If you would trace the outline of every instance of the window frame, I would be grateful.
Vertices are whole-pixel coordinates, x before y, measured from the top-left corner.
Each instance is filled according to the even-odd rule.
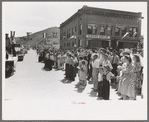
[[[100,35],[105,35],[106,34],[106,30],[105,26],[106,28],[106,23],[100,23],[99,33]],[[104,32],[101,32],[101,27],[103,27],[104,25]],[[102,33],[103,33],[104,34],[102,34]]]
[[[87,34],[97,35],[98,25],[97,23],[88,23],[87,26]],[[95,29],[91,29],[92,32],[90,34],[89,32],[89,28],[88,30],[89,25],[93,25],[92,24],[96,25],[95,33],[93,33],[93,31]]]

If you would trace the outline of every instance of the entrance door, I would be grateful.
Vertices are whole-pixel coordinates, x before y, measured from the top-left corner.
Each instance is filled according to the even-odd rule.
[[[88,40],[88,48],[97,48],[101,47],[101,41],[99,40]]]
[[[102,43],[102,47],[105,48],[109,47],[109,41],[107,41],[103,40]]]
[[[111,42],[111,47],[114,49],[118,48],[117,47],[117,41],[113,40]]]
[[[118,44],[118,48],[121,49],[125,48],[124,47],[124,43],[123,42],[119,42]]]

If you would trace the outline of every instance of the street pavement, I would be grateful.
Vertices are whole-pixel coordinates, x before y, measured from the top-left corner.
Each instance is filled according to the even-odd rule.
[[[136,118],[141,119],[141,117],[137,117],[133,115],[135,108],[136,101],[141,103],[142,99],[139,96],[135,102],[130,102],[127,106],[128,102],[118,100],[119,98],[115,91],[111,86],[110,91],[110,101],[100,100],[97,97],[97,92],[92,91],[93,84],[88,83],[85,89],[79,89],[74,86],[79,82],[78,77],[76,77],[75,81],[70,83],[64,83],[64,73],[66,72],[60,70],[52,69],[52,71],[47,71],[43,70],[44,64],[38,62],[38,57],[35,50],[30,50],[25,56],[23,62],[17,62],[15,74],[9,78],[5,79],[5,85],[3,96],[4,94],[3,107],[3,113],[2,118],[6,120],[99,120],[126,119],[126,116],[131,118],[130,119]],[[140,110],[144,110],[144,107],[141,107]],[[134,110],[130,111],[131,107]],[[121,103],[125,103],[125,105]],[[124,111],[129,110],[127,112]],[[125,112],[125,116],[123,116]]]

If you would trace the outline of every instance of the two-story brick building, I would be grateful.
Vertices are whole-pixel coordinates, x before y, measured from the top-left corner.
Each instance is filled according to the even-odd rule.
[[[113,10],[106,9],[96,8],[85,6],[82,7],[82,8],[77,11],[77,12],[64,22],[60,25],[60,47],[63,49],[71,49],[75,47],[80,47],[87,48],[98,47],[96,48],[102,47],[123,48],[134,48],[137,44],[141,35],[141,23],[142,13],[140,12],[137,13],[133,12],[129,12]]]

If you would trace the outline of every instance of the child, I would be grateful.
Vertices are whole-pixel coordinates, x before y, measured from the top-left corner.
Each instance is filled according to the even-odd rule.
[[[80,69],[79,75],[79,79],[80,81],[79,82],[81,83],[81,87],[84,88],[86,86],[87,82],[86,79],[87,81],[86,77],[87,75],[87,71],[86,73],[87,69],[85,61],[82,61],[82,64],[79,69]]]
[[[103,74],[102,72],[103,77],[102,75],[103,81],[103,85],[102,92],[102,96],[104,100],[109,100],[110,92],[110,87],[109,80],[116,78],[113,76],[115,75],[110,72],[110,67],[108,66],[104,66],[103,69]]]

